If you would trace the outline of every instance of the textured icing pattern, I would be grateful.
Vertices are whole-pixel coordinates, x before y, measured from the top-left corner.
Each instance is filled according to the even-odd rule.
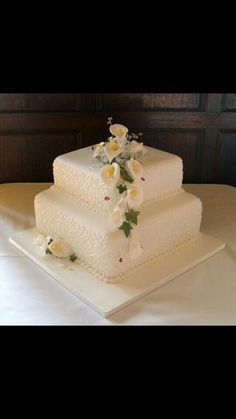
[[[102,205],[95,206],[90,202],[85,201],[79,198],[73,194],[63,190],[63,189],[57,186],[53,185],[51,189],[61,193],[68,199],[84,207],[84,208],[88,208],[89,210],[94,212],[105,216],[106,215],[110,214],[111,210],[106,208]],[[176,195],[184,192],[184,188],[180,188],[180,189],[173,192],[163,194],[152,199],[144,201],[141,206],[140,209],[141,210],[146,207],[154,204],[161,200],[168,198],[173,197]],[[117,203],[117,197],[113,200]],[[120,199],[119,195],[118,199]]]
[[[79,204],[70,201],[60,192],[50,189],[37,195],[35,201],[36,227],[41,233],[66,240],[70,244],[81,261],[88,265],[102,276],[110,281],[136,267],[137,261],[128,259],[127,254],[129,240],[127,240],[121,231],[108,228],[106,217],[94,215],[89,210],[85,211]],[[138,233],[144,252],[138,257],[138,264],[142,264],[152,259],[198,234],[200,228],[202,205],[199,199],[190,194],[183,192],[143,208],[139,218]]]
[[[110,277],[103,275],[86,263],[78,260],[76,263],[80,265],[90,272],[96,277],[99,279],[103,280],[106,282],[114,283],[119,282],[129,276],[130,274],[135,273],[143,269],[160,260],[165,257],[167,257],[173,254],[179,250],[187,247],[192,243],[196,241],[201,235],[200,231],[197,235],[174,246],[164,251],[160,254],[142,263],[138,263],[138,264],[131,268],[126,272],[115,277]]]
[[[57,157],[54,162],[53,167],[55,186],[69,195],[82,201],[89,207],[95,211],[105,214],[109,214],[115,206],[119,198],[119,194],[116,188],[112,193],[105,185],[100,178],[100,171],[103,164],[93,159],[93,150],[89,147]],[[179,157],[150,147],[146,147],[147,154],[140,159],[144,167],[144,175],[145,181],[141,181],[144,193],[144,204],[149,201],[157,199],[164,195],[179,191],[181,189],[183,176],[183,166],[182,161]],[[111,200],[104,200],[107,195]]]
[[[100,178],[93,170],[89,171],[80,170],[69,166],[62,161],[60,162],[56,160],[54,163],[53,169],[55,186],[62,191],[84,202],[91,208],[96,208],[98,212],[110,213],[117,201],[119,194],[117,188],[112,192],[106,187]],[[105,196],[109,196],[110,200],[105,202]]]

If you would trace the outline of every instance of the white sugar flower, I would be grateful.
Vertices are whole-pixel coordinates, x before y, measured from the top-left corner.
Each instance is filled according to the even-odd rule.
[[[33,244],[36,244],[38,246],[45,247],[45,249],[47,245],[47,241],[45,236],[41,234],[38,234],[38,235],[34,237]]]
[[[139,208],[143,201],[143,190],[141,186],[140,185],[136,183],[132,183],[128,188],[127,193],[127,202],[129,206],[129,207],[134,209]]]
[[[127,201],[125,197],[121,198],[118,202],[116,206],[116,208],[118,208],[124,213],[127,209]]]
[[[103,148],[105,144],[104,142],[100,142],[100,143],[96,145],[96,147],[93,157],[95,158],[100,155],[103,150]]]
[[[110,138],[109,137],[109,142],[105,145],[104,150],[105,153],[108,158],[109,162],[110,163],[113,159],[114,158],[120,154],[123,150],[123,146]]]
[[[113,189],[117,183],[119,179],[120,175],[120,168],[118,164],[116,163],[112,163],[114,164],[108,164],[103,166],[101,170],[100,175],[102,180],[105,184],[107,186],[111,189]]]
[[[132,158],[126,162],[128,168],[132,176],[135,180],[140,180],[142,176],[143,172],[143,165],[138,161],[133,158]]]
[[[124,212],[117,206],[112,212],[109,216],[109,220],[111,225],[117,228],[118,228],[123,224],[124,218]]]
[[[114,124],[112,125],[111,125],[109,129],[110,129],[111,134],[115,136],[119,144],[120,143],[121,145],[125,145],[127,141],[127,140],[126,136],[128,132],[128,128],[123,125],[119,124]]]
[[[128,255],[131,259],[135,259],[136,258],[141,254],[143,250],[140,243],[136,229],[132,229],[130,232],[130,238],[128,251]]]
[[[42,235],[43,234],[39,234],[34,238],[33,242],[37,247],[36,251],[38,256],[40,257],[44,257],[45,256],[45,252],[47,248],[48,242],[46,236]]]
[[[73,252],[73,251],[69,245],[63,240],[58,240],[54,239],[48,246],[49,251],[50,250],[52,254],[58,257],[67,257],[74,253]]]
[[[137,154],[135,153],[143,152],[144,149],[143,144],[144,143],[140,143],[135,140],[132,140],[128,146],[128,152],[131,154]]]
[[[109,215],[110,224],[118,228],[123,224],[124,219],[124,215],[127,209],[127,201],[125,197],[122,197],[118,202],[112,213]]]

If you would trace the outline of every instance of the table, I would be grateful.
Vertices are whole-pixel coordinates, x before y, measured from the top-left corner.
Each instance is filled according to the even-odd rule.
[[[8,237],[16,232],[25,230],[34,226],[34,210],[33,206],[34,196],[51,185],[47,183],[14,183],[0,185],[0,325],[198,325],[221,324],[236,324],[236,188],[225,185],[211,185],[185,184],[184,189],[200,198],[203,203],[203,216],[201,230],[225,241],[226,248],[211,258],[119,312],[106,319],[102,317],[68,291],[9,243]]]

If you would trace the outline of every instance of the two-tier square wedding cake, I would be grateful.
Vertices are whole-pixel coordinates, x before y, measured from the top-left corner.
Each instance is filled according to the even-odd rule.
[[[110,123],[110,137],[94,146],[83,148],[57,157],[53,163],[54,182],[53,186],[37,195],[35,199],[35,211],[37,236],[45,239],[45,251],[49,257],[66,258],[79,263],[99,278],[108,282],[123,281],[131,272],[140,271],[163,255],[171,254],[181,247],[186,246],[199,236],[202,213],[202,204],[199,198],[184,191],[182,186],[183,174],[183,164],[180,157],[142,144],[139,135],[130,133],[124,125]]]

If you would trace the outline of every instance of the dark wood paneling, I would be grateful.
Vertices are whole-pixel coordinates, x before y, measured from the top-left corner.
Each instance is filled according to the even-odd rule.
[[[107,126],[107,120],[111,113],[105,112],[69,112],[67,113],[0,113],[0,133],[24,132],[58,131],[75,131],[82,128],[94,128],[102,129]],[[207,115],[201,112],[140,112],[113,112],[114,122],[126,124],[131,131],[136,129],[141,130],[147,128],[204,128],[208,126],[219,124],[222,128],[224,127],[219,117],[214,113]],[[232,123],[236,128],[236,121],[227,114],[228,118],[226,126],[232,127]]]
[[[80,94],[80,110],[85,112],[87,111],[91,112],[91,111],[95,112],[99,110],[100,107],[101,95],[97,94]]]
[[[182,110],[199,110],[201,102],[200,101],[200,94],[131,94],[126,93],[122,94],[103,94],[101,104],[101,110],[117,111],[129,109],[130,111],[135,110],[159,110],[166,109],[171,110],[175,109]]]
[[[201,182],[206,183],[220,183],[218,178],[217,180],[216,165],[216,161],[218,149],[219,135],[218,129],[215,127],[211,128],[209,128],[205,129],[205,140],[203,152],[202,165],[202,175]]]
[[[203,182],[208,183],[215,183],[226,184],[236,186],[236,130],[230,131],[226,130],[226,131],[217,130],[215,127],[206,131],[207,142],[205,143],[204,156],[202,167],[202,176]]]
[[[75,109],[75,94],[0,94],[0,112],[14,112],[37,111],[70,111]]]
[[[207,112],[217,112],[217,113],[221,111],[222,105],[222,94],[208,94],[206,98],[206,108]]]
[[[26,133],[50,131],[53,132],[75,132],[83,128],[90,129],[104,129],[107,125],[107,118],[112,113],[104,112],[72,112],[60,113],[56,112],[54,113],[0,113],[0,134],[15,133]],[[209,128],[226,129],[236,129],[236,114],[233,112],[208,112],[150,112],[129,112],[117,112],[112,114],[115,123],[122,123],[128,126],[131,131],[135,130],[163,128],[178,129],[205,129]]]
[[[0,160],[1,173],[0,182],[15,182],[19,181],[24,182],[30,181],[34,182],[43,181],[52,181],[52,164],[54,159],[59,155],[81,147],[81,140],[79,135],[57,135],[44,133],[40,135],[36,134],[32,135],[12,135],[0,136],[0,151],[1,149]]]
[[[184,171],[184,182],[194,183],[198,182],[201,177],[201,151],[203,147],[204,135],[204,131],[195,131],[175,130],[171,131],[167,130],[148,130],[143,133],[144,134],[142,138],[145,144],[159,149],[171,153],[178,155],[183,159]]]
[[[225,131],[219,132],[218,140],[216,144],[216,151],[215,155],[216,161],[215,168],[216,166],[216,173],[217,183],[222,183],[231,185],[235,184],[236,178],[236,129],[235,131],[229,132]]]
[[[236,94],[224,94],[222,98],[222,111],[236,111]]]
[[[104,141],[103,137],[101,134],[101,130],[93,128],[85,128],[81,129],[81,131],[82,147],[90,146],[94,145],[102,141]]]

